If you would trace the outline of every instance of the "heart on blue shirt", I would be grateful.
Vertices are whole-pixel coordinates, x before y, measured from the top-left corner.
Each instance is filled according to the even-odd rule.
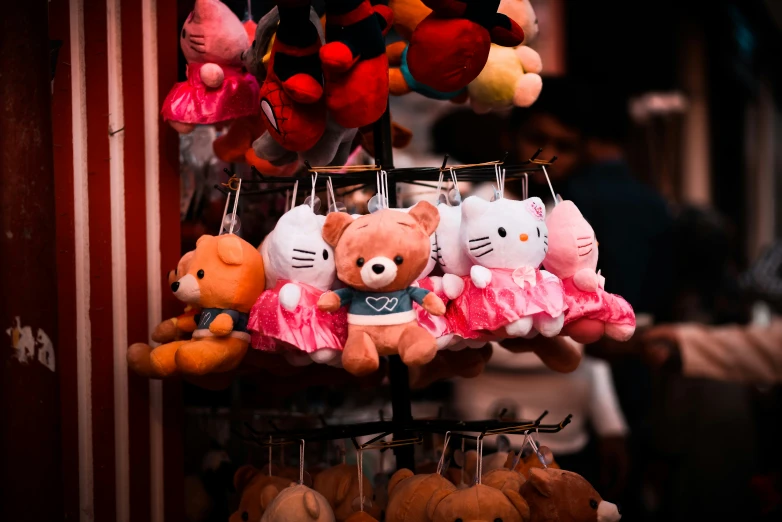
[[[399,302],[397,297],[391,298],[384,296],[382,297],[366,297],[365,301],[367,305],[373,309],[378,312],[382,312],[384,310],[393,311]]]

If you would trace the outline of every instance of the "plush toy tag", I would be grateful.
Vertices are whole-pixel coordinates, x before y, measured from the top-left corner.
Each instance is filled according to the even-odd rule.
[[[514,282],[522,289],[530,288],[536,286],[536,271],[533,267],[527,266],[516,268],[512,275]]]

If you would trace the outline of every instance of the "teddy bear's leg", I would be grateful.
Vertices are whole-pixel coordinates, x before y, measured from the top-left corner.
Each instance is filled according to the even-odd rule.
[[[354,375],[360,376],[370,374],[379,368],[379,358],[375,344],[369,334],[361,330],[356,330],[351,328],[342,355],[342,366],[349,372]]]
[[[215,337],[207,337],[195,341],[191,341],[180,347],[176,354],[176,365],[179,370],[188,375],[204,375],[216,372],[225,372],[235,369],[241,362],[247,350],[248,342],[234,337],[219,338]]]
[[[435,338],[421,326],[417,324],[409,324],[403,331],[399,339],[398,348],[400,357],[407,366],[417,366],[425,364],[433,360],[437,352],[437,344]]]
[[[554,337],[560,333],[564,324],[564,313],[556,317],[553,317],[545,313],[539,313],[534,316],[533,321],[534,328],[542,335],[545,337]]]
[[[188,344],[191,341],[177,341],[165,344],[152,349],[149,356],[152,372],[152,376],[161,377],[166,377],[177,373],[177,366],[175,360],[176,355],[179,349],[184,345]]]

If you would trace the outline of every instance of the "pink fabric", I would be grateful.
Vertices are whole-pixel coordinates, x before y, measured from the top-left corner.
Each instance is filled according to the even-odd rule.
[[[419,324],[436,338],[439,338],[452,333],[451,328],[445,315],[441,316],[434,316],[430,314],[419,305],[414,303],[414,308],[417,314]],[[416,284],[420,287],[436,293],[443,301],[447,305],[449,300],[441,288],[439,292],[435,292],[433,281],[429,276],[420,280]]]
[[[224,81],[218,89],[210,89],[201,81],[200,70],[204,64],[192,63],[187,66],[187,81],[175,84],[164,101],[162,111],[163,119],[191,124],[214,124],[260,113],[260,89],[254,76],[238,67],[228,66],[221,66],[224,72]]]
[[[333,349],[342,350],[347,338],[347,312],[345,307],[334,313],[321,312],[316,304],[323,292],[309,285],[298,283],[293,283],[301,288],[301,298],[297,309],[293,312],[283,309],[279,302],[279,294],[282,287],[291,281],[279,280],[274,288],[263,292],[251,310],[248,326],[251,332],[251,343],[254,348],[264,351],[278,351],[284,348],[288,349],[296,348],[307,353],[312,353],[321,349]]]
[[[562,280],[565,296],[565,301],[568,307],[565,317],[565,325],[569,324],[582,318],[596,320],[611,324],[628,325],[635,326],[635,317],[634,312],[630,304],[620,296],[606,292],[602,288],[598,288],[596,292],[589,292],[583,291],[576,287],[572,277]]]
[[[465,286],[463,294],[450,303],[446,315],[454,333],[466,339],[480,339],[486,332],[479,331],[493,331],[503,327],[523,317],[530,316],[543,312],[555,317],[561,315],[566,309],[563,288],[558,279],[550,278],[544,279],[539,270],[535,268],[536,286],[531,286],[525,282],[523,288],[513,278],[514,269],[491,269],[492,281],[485,289],[479,289],[474,285],[470,276],[464,276]]]

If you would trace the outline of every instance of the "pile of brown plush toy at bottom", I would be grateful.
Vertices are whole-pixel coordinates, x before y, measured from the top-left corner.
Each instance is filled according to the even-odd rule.
[[[561,469],[553,460],[546,468],[534,453],[518,461],[513,470],[515,456],[511,451],[505,467],[484,472],[478,480],[471,480],[472,485],[459,484],[438,473],[416,474],[405,468],[393,474],[388,483],[388,504],[382,507],[372,501],[375,497],[371,483],[367,478],[358,474],[355,465],[341,464],[319,472],[312,480],[305,474],[303,485],[281,477],[269,475],[251,466],[244,466],[235,473],[234,484],[241,497],[239,509],[231,516],[230,522],[257,520],[265,522],[293,522],[302,521],[333,522],[453,522],[458,520],[475,522],[616,522],[622,519],[617,506],[602,499],[596,490],[581,475]],[[363,506],[360,495],[359,479],[363,482]]]

